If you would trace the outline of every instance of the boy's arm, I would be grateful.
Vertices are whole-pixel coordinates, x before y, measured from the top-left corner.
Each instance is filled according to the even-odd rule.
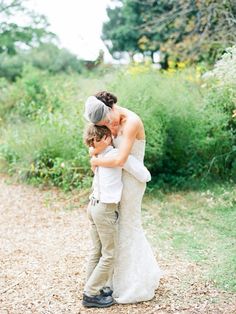
[[[122,168],[128,172],[141,182],[149,182],[151,179],[151,175],[147,168],[146,168],[142,162],[141,162],[136,158],[132,155],[129,155],[127,160]],[[118,153],[118,149],[115,148],[109,152],[108,153],[106,156],[113,156],[117,154]]]

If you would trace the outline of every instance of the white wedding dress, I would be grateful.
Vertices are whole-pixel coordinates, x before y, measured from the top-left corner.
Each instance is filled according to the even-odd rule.
[[[120,206],[119,228],[118,239],[117,252],[112,283],[113,292],[113,296],[117,303],[132,303],[150,300],[154,297],[155,291],[159,284],[159,280],[162,274],[150,245],[146,238],[142,225],[141,218],[141,205],[144,192],[147,184],[140,182],[123,169],[123,191]],[[135,157],[143,162],[145,150],[145,140],[135,140],[131,153]],[[115,147],[119,148],[120,144],[122,140],[122,136],[113,139]]]

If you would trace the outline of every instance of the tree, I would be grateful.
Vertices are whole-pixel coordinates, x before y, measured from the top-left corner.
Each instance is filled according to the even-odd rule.
[[[103,33],[102,38],[107,46],[110,52],[114,58],[120,58],[120,53],[128,51],[131,55],[138,51],[137,50],[137,39],[138,41],[137,33],[130,29],[129,25],[130,23],[124,13],[124,7],[117,6],[113,9],[109,8],[107,10],[107,14],[109,18],[108,22],[104,23],[103,28]]]
[[[103,28],[103,33],[102,38],[107,46],[110,52],[114,58],[119,58],[123,52],[128,52],[131,57],[136,53],[150,53],[153,57],[153,52],[157,51],[158,46],[152,39],[154,34],[149,34],[145,31],[140,29],[140,25],[142,25],[144,21],[142,20],[144,12],[147,6],[145,1],[141,2],[132,1],[128,0],[118,1],[118,6],[111,8],[107,8],[107,14],[109,18],[108,22],[104,23]]]
[[[167,52],[178,59],[194,61],[207,60],[213,63],[225,48],[235,43],[236,39],[236,2],[233,0],[227,0],[223,1],[219,0],[172,0],[167,2],[162,0],[147,0],[152,7],[145,13],[146,19],[140,27],[141,30],[151,34],[156,33],[160,34],[161,44],[161,49]],[[141,0],[130,0],[136,2]],[[161,9],[166,7],[166,11]]]
[[[16,53],[17,47],[23,44],[30,47],[33,47],[41,43],[50,39],[55,38],[54,34],[49,32],[46,30],[49,25],[45,16],[37,14],[27,9],[23,5],[24,0],[0,0],[0,53],[6,52],[7,53],[13,55]],[[27,25],[22,26],[14,22],[14,16],[22,12],[28,19]]]
[[[178,60],[187,60],[191,62],[204,60],[211,63],[215,61],[225,48],[234,44],[236,40],[236,1],[234,0],[161,0],[124,0],[118,2],[120,6],[113,8],[108,8],[107,10],[109,21],[104,24],[103,31],[103,39],[106,40],[110,52],[114,55],[118,51],[119,53],[126,51],[133,53],[140,52],[152,54],[159,49],[167,56],[169,55]]]

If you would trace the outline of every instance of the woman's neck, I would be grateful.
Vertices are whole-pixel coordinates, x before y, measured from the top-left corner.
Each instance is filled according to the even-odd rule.
[[[120,125],[121,127],[126,120],[127,118],[127,113],[126,109],[120,106],[116,105],[115,104],[115,109],[119,112],[120,118],[119,126]]]

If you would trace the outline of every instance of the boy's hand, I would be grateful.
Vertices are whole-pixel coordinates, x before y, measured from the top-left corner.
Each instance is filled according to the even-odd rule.
[[[92,166],[91,165],[91,169],[95,175],[95,173],[96,167]]]
[[[111,144],[111,137],[104,135],[102,139],[99,141],[94,140],[94,146],[93,157],[96,153],[96,155],[102,152],[105,148]]]
[[[91,146],[89,148],[89,155],[90,157],[94,156],[94,152],[95,148]]]

